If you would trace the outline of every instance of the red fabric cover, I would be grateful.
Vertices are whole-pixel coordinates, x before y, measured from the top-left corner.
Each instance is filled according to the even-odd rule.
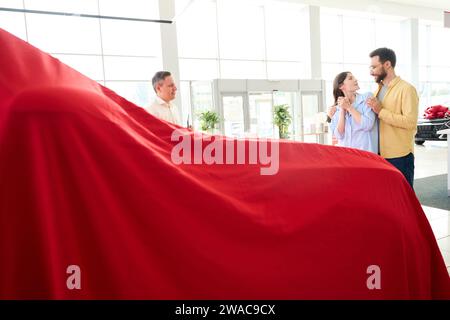
[[[424,115],[423,115],[425,119],[439,119],[447,117],[450,117],[450,112],[448,108],[441,105],[438,105],[429,107],[424,111]]]
[[[277,175],[262,176],[258,165],[174,165],[169,155],[174,144],[170,139],[174,126],[155,118],[143,110],[55,59],[0,29],[0,285],[0,298],[68,299],[410,299],[450,298],[449,277],[430,226],[414,193],[400,173],[377,155],[346,148],[287,142],[280,143],[280,168]],[[81,290],[68,290],[66,269],[70,264],[81,267]],[[370,264],[381,267],[381,290],[368,290],[366,283]]]

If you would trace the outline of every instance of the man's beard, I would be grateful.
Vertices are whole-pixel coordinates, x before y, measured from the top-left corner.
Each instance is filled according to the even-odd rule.
[[[387,74],[384,68],[383,68],[380,75],[378,76],[376,76],[376,82],[379,84],[384,80],[387,75]]]

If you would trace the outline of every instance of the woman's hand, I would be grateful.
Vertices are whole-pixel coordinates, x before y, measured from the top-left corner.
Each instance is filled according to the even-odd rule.
[[[332,118],[334,115],[337,109],[336,105],[334,105],[330,107],[329,106],[327,114],[329,118]]]
[[[351,104],[348,98],[344,97],[339,97],[338,100],[338,104],[342,109],[347,111],[351,108]]]

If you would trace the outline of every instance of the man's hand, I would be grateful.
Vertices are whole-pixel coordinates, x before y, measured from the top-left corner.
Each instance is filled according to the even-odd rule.
[[[366,100],[367,105],[378,115],[382,108],[380,101],[375,97],[371,97]]]

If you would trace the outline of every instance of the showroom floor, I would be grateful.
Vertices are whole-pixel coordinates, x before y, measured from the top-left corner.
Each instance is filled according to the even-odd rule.
[[[421,179],[433,176],[438,176],[447,174],[447,142],[425,142],[424,146],[416,146],[415,151],[416,160],[415,161],[415,179]],[[450,207],[444,208],[439,208],[423,205],[424,211],[429,220],[431,226],[436,237],[450,275]]]

